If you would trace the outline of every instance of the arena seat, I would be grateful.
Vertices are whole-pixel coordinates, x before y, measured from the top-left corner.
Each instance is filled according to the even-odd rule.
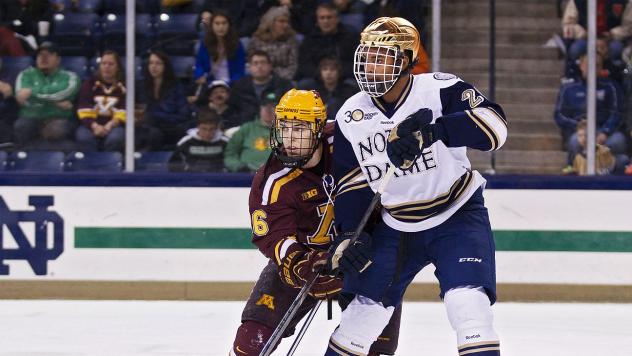
[[[75,151],[77,152],[72,152],[65,158],[65,171],[72,172],[121,172],[123,168],[123,160],[121,152],[107,151],[103,152],[97,151],[85,151],[87,152]]]
[[[65,154],[60,151],[18,151],[10,153],[8,160],[8,170],[12,171],[27,172],[62,172],[64,167],[64,160]]]
[[[198,14],[161,14],[158,18],[156,24],[157,34],[155,46],[160,48],[170,55],[176,55],[193,56],[195,44],[199,37],[196,27]]]
[[[168,172],[168,163],[173,153],[174,152],[168,151],[149,151],[147,152],[136,152],[134,156],[135,160],[135,171],[158,172]]]
[[[59,48],[62,56],[90,56],[95,54],[98,37],[98,32],[100,29],[100,23],[98,15],[91,13],[68,13],[64,14],[58,13],[53,16],[54,21],[51,39]]]

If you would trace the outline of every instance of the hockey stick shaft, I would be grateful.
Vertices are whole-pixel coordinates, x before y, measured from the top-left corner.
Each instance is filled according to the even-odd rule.
[[[322,303],[322,300],[319,300],[315,306],[311,310],[302,326],[286,356],[293,356],[308,328],[315,316],[319,308]]]
[[[269,356],[285,331],[307,296],[309,291],[316,281],[320,274],[321,273],[316,273],[301,289],[277,326],[264,346],[259,356]]]
[[[269,356],[287,328],[289,324],[298,311],[305,298],[307,297],[309,291],[320,275],[319,271],[309,280],[306,283],[301,289],[277,326],[264,346],[259,356]],[[377,204],[380,200],[386,186],[394,174],[395,168],[391,163],[388,170],[379,185],[377,190],[366,210],[355,231],[355,233],[350,240],[350,244],[353,244],[363,230],[369,218],[372,214]]]
[[[383,193],[388,183],[394,174],[395,170],[395,166],[389,163],[389,167],[378,188],[367,208],[354,233],[349,243],[350,246],[356,241],[365,227],[377,204],[380,202],[382,193]]]

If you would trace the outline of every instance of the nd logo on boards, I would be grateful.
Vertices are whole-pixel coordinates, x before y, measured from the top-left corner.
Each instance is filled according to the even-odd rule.
[[[35,209],[22,211],[12,211],[0,195],[0,275],[9,275],[10,267],[4,264],[6,260],[26,260],[36,275],[46,275],[48,261],[57,259],[63,253],[64,245],[64,222],[61,216],[48,208],[54,204],[54,196],[29,196],[29,204]],[[12,238],[18,247],[7,248],[7,241]],[[52,247],[48,240],[52,233]]]

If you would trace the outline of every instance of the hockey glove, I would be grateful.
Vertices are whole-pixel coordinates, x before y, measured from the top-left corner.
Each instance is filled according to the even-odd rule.
[[[334,252],[328,263],[328,269],[330,274],[338,276],[343,275],[352,275],[363,272],[371,263],[370,235],[366,232],[362,232],[357,240],[350,246],[350,240],[354,233],[348,232],[336,236],[332,248]]]
[[[442,125],[432,124],[432,111],[428,109],[422,109],[408,117],[393,128],[389,134],[387,146],[387,154],[391,162],[396,166],[403,170],[409,169],[425,148],[429,147],[437,141],[441,139],[443,135]]]
[[[280,268],[280,276],[284,283],[294,288],[300,288],[317,273],[323,270],[327,263],[329,255],[326,251],[312,251],[306,252],[301,250],[297,250],[290,253],[283,258]],[[320,299],[326,299],[340,292],[342,288],[342,282],[340,279],[324,274],[319,276],[309,292],[312,297]]]

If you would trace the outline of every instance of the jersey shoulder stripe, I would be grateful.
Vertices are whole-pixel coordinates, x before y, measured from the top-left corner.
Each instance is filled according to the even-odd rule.
[[[261,194],[261,205],[265,205],[272,204],[272,193],[275,188],[275,184],[281,179],[289,174],[292,169],[290,168],[284,168],[279,171],[271,174],[270,174],[266,180],[266,184],[264,186],[263,190],[263,194]],[[279,189],[277,187],[277,196],[275,200],[278,200],[278,193]]]

